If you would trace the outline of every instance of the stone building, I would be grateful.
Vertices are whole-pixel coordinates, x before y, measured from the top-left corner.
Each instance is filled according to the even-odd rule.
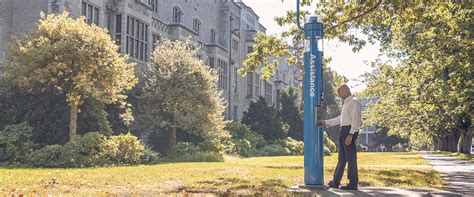
[[[119,46],[121,54],[129,54],[131,60],[138,62],[139,67],[149,60],[154,44],[161,39],[166,38],[174,40],[191,40],[200,45],[203,52],[201,58],[211,67],[218,69],[219,79],[218,85],[224,92],[223,96],[229,104],[225,115],[227,119],[240,120],[243,112],[248,108],[250,101],[254,100],[259,96],[264,96],[269,103],[279,107],[278,103],[281,92],[289,85],[299,87],[298,77],[300,73],[298,69],[287,65],[283,60],[278,69],[277,75],[266,81],[262,80],[259,71],[252,72],[245,77],[239,76],[236,71],[242,66],[242,62],[251,50],[257,32],[266,32],[265,28],[259,21],[259,16],[248,6],[240,0],[233,1],[229,0],[0,0],[0,61],[6,54],[6,46],[13,37],[18,37],[33,30],[40,16],[40,12],[48,13],[60,13],[67,10],[72,17],[85,16],[86,22],[107,28],[111,36]]]

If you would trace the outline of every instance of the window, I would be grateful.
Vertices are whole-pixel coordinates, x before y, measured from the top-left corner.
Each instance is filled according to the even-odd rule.
[[[272,101],[272,87],[273,89],[272,85],[267,82],[265,82],[265,98],[267,102],[269,105],[273,104]]]
[[[253,97],[253,73],[249,72],[247,74],[247,97]]]
[[[122,21],[122,15],[118,14],[120,15],[116,15],[115,20],[116,21],[115,28],[115,41],[118,47],[119,45],[120,49],[119,47],[119,52],[121,51],[121,37],[122,39],[121,35]]]
[[[216,40],[217,34],[216,30],[212,29],[211,28],[210,41],[212,43],[216,43]]]
[[[183,14],[180,8],[178,7],[174,7],[173,10],[173,22],[176,23],[180,23],[181,21],[181,17]]]
[[[232,48],[234,51],[238,51],[238,47],[239,49],[238,44],[239,44],[237,40],[233,39],[232,42]]]
[[[127,16],[127,26],[126,53],[130,55],[132,57],[143,61],[147,61],[148,57],[148,25],[130,16]]]
[[[212,68],[216,67],[215,66],[215,59],[213,58],[209,58],[209,66]]]
[[[154,13],[158,13],[158,0],[150,0],[151,5],[152,9],[152,10]]]
[[[260,87],[261,83],[260,75],[256,73],[255,74],[255,94],[253,94],[257,97],[261,96],[261,91]]]
[[[153,34],[152,37],[152,50],[154,51],[155,48],[157,43],[161,40],[160,36],[155,34]]]
[[[281,92],[280,90],[276,90],[276,109],[279,110],[281,109],[280,105],[281,107],[280,103],[281,97],[280,99],[281,95],[280,96]]]
[[[99,25],[99,9],[96,7],[92,5],[85,2],[82,2],[82,15],[86,17],[85,22],[89,24],[95,23],[93,24]]]
[[[237,122],[238,118],[238,106],[235,106],[234,104],[233,109],[233,120],[236,120]]]
[[[224,89],[228,88],[227,87],[227,82],[228,78],[227,73],[227,63],[223,61],[219,60],[218,61],[219,83],[219,88]]]
[[[194,19],[193,22],[193,30],[198,34],[200,33],[200,29],[201,21],[200,23],[199,19]]]
[[[234,93],[237,93],[238,89],[238,68],[234,68],[233,78],[234,80]]]

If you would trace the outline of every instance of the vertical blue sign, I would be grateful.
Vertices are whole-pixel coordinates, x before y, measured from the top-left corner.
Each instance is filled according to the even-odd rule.
[[[304,78],[304,179],[305,185],[323,185],[324,178],[323,169],[323,134],[322,128],[316,125],[317,113],[317,106],[321,106],[322,90],[322,59],[323,55],[318,46],[318,40],[323,38],[323,27],[322,23],[318,23],[317,17],[311,17],[309,22],[304,25],[304,34],[306,41],[306,50],[304,54],[305,77]]]

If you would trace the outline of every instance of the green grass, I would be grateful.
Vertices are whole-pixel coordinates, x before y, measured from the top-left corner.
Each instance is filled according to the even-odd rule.
[[[237,158],[227,158],[225,162],[172,163],[168,163],[149,166],[143,165],[138,166],[76,169],[16,169],[0,168],[0,193],[4,192],[29,193],[33,192],[41,194],[51,193],[74,194],[82,193],[93,194],[155,194],[186,191],[204,193],[222,193],[228,191],[239,194],[250,194],[272,192],[281,192],[290,186],[302,183],[303,179],[303,156],[286,156],[284,157],[261,157],[241,159]],[[439,176],[418,153],[358,153],[360,185],[365,186],[416,187],[443,188],[443,183]],[[325,182],[329,181],[337,161],[337,153],[325,158]],[[347,182],[344,178],[343,183]]]

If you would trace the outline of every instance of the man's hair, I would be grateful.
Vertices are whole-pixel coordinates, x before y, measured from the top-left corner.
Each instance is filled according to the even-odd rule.
[[[339,92],[341,90],[345,90],[349,92],[350,94],[351,92],[351,91],[348,85],[346,84],[344,84],[340,86],[337,90]]]

